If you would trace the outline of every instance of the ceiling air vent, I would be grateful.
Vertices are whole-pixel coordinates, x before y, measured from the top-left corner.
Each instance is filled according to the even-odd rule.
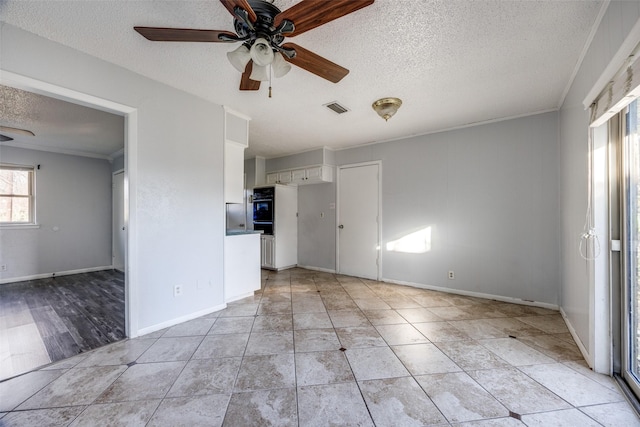
[[[345,107],[341,105],[336,101],[326,104],[324,104],[324,106],[338,114],[342,114],[348,112],[349,110]]]

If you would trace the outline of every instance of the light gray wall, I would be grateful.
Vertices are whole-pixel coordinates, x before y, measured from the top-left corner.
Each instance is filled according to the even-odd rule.
[[[112,170],[113,172],[117,172],[125,169],[125,158],[124,154],[123,154],[113,158],[112,163]]]
[[[253,189],[256,185],[256,159],[249,159],[244,161],[244,169],[246,177],[246,181],[245,185],[247,190]]]
[[[324,160],[324,149],[319,149],[292,155],[269,159],[266,160],[266,172],[284,170],[312,165],[323,164]]]
[[[223,249],[224,239],[223,157],[223,107],[146,78],[122,68],[0,22],[1,69],[57,86],[129,106],[137,110],[136,141],[131,141],[126,155],[130,177],[131,215],[129,257],[135,261],[130,266],[130,279],[137,308],[131,321],[136,335],[140,329],[148,330],[205,312],[223,304]],[[173,295],[173,286],[183,285],[183,295],[177,299]]]
[[[587,146],[589,113],[582,105],[584,98],[592,88],[619,48],[633,26],[640,17],[640,2],[632,1],[612,1],[609,6],[597,31],[571,88],[560,111],[560,202],[562,251],[561,256],[561,295],[562,307],[574,329],[587,350],[591,351],[591,327],[589,318],[590,304],[589,280],[587,263],[579,254],[579,237],[583,229],[587,204],[587,185],[588,181],[587,162],[588,151]]]
[[[40,229],[0,229],[0,263],[7,266],[7,272],[0,272],[0,280],[107,266],[112,265],[112,181],[111,164],[104,160],[2,146],[0,150],[0,160],[7,163],[41,167],[35,171],[36,191],[36,219]]]
[[[244,165],[246,177],[246,184],[245,195],[246,205],[244,208],[244,222],[247,230],[253,230],[253,206],[251,202],[252,201],[253,189],[257,184],[258,175],[257,171],[262,168],[258,163],[264,164],[264,159],[257,159],[248,159],[244,161]]]
[[[538,115],[431,135],[337,151],[336,162],[341,165],[377,160],[382,160],[382,274],[384,279],[536,301],[552,304],[559,304],[559,282],[558,149],[558,118],[556,112]],[[335,184],[299,186],[300,227],[299,232],[299,264],[324,268],[335,268],[335,211],[328,210],[329,203],[335,202]],[[386,251],[386,243],[425,227],[431,227],[432,246],[429,252],[420,255]],[[455,280],[447,280],[448,270],[455,270]],[[325,220],[319,220],[318,215],[324,209]]]
[[[255,157],[255,174],[254,178],[255,178],[254,182],[256,186],[263,185],[266,183],[266,159],[263,157]]]

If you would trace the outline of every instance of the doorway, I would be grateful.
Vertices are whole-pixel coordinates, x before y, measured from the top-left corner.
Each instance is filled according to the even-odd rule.
[[[380,162],[373,162],[338,167],[338,210],[337,221],[338,225],[337,234],[337,272],[341,274],[377,280],[380,278],[380,237],[381,233],[380,208]]]
[[[122,130],[124,135],[123,161],[122,165],[117,172],[121,172],[118,180],[122,180],[121,194],[118,198],[121,205],[118,209],[122,214],[125,231],[120,228],[122,232],[119,240],[120,253],[118,261],[114,261],[114,267],[127,272],[124,276],[124,308],[120,313],[124,318],[124,335],[131,338],[138,336],[137,311],[139,301],[136,297],[137,269],[137,260],[135,248],[135,240],[129,230],[136,231],[136,210],[130,210],[128,206],[135,206],[135,198],[137,183],[137,172],[135,166],[137,159],[137,110],[129,106],[93,96],[13,73],[8,71],[1,70],[3,77],[3,84],[11,87],[103,111],[124,117],[124,126]]]

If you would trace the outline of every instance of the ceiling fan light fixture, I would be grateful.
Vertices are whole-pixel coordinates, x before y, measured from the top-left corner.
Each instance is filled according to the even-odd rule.
[[[382,98],[376,101],[372,104],[372,108],[376,111],[378,115],[387,121],[396,113],[402,104],[402,101],[398,98],[390,97]]]
[[[244,43],[236,49],[227,53],[227,56],[230,63],[241,73],[245,71],[245,68],[251,57],[249,49]]]
[[[272,63],[274,59],[274,54],[273,49],[270,44],[266,39],[262,38],[257,38],[253,44],[250,50],[251,59],[252,59],[255,65],[262,66],[266,66]]]
[[[269,81],[268,65],[264,66],[257,65],[254,61],[251,74],[249,78],[252,80],[257,81]]]
[[[276,78],[284,77],[291,69],[291,65],[285,60],[283,56],[280,52],[276,52],[272,64],[273,73]]]

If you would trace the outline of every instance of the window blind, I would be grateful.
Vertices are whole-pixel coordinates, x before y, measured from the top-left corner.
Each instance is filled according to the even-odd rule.
[[[636,98],[640,97],[640,61],[635,54],[629,57],[623,67],[615,76],[613,80],[608,83],[603,91],[598,96],[591,106],[591,114],[590,127],[597,127],[605,123],[612,117],[618,113]]]

